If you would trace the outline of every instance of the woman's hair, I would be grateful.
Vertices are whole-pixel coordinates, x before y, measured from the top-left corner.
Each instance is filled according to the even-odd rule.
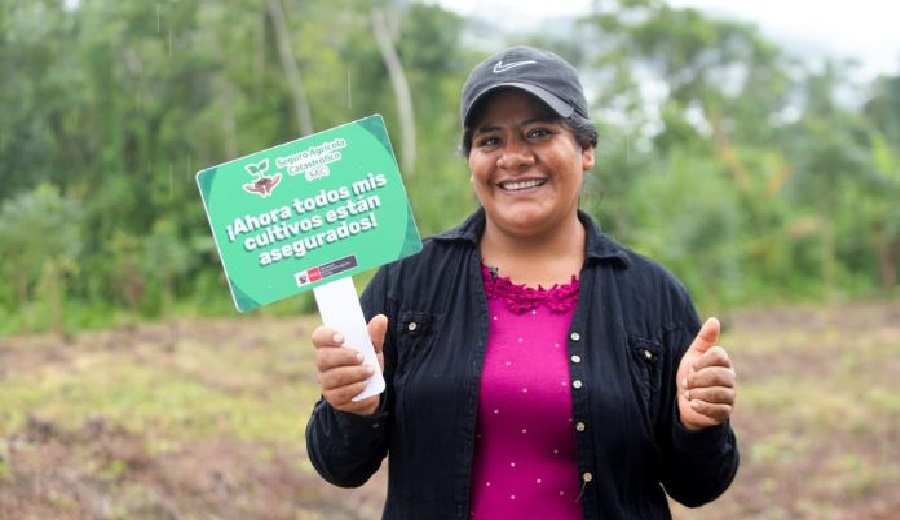
[[[593,123],[588,119],[583,117],[576,113],[574,113],[568,117],[558,119],[572,131],[577,142],[583,147],[588,145],[592,148],[596,148],[598,141],[598,133]],[[464,157],[468,158],[471,152],[474,128],[470,126],[465,126],[463,133],[461,152]],[[473,117],[472,120],[477,121],[479,117]]]

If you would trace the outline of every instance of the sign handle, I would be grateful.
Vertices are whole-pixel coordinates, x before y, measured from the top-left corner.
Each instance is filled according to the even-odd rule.
[[[344,346],[362,353],[364,357],[363,364],[375,367],[375,372],[368,380],[364,391],[352,399],[358,401],[383,392],[385,388],[385,383],[375,351],[367,330],[365,318],[360,304],[352,278],[348,276],[313,288],[314,296],[324,325],[341,333],[345,339]]]

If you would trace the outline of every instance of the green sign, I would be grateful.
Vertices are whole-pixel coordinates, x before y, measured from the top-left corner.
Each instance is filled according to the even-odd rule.
[[[236,306],[243,312],[418,252],[422,246],[396,160],[381,116],[374,115],[363,119],[274,147],[198,172],[197,181],[212,231]]]

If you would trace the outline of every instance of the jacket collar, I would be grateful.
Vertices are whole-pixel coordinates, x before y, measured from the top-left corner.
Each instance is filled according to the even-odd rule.
[[[630,263],[628,251],[614,240],[602,233],[588,214],[579,209],[578,217],[586,231],[586,262],[594,261],[617,264],[620,268],[627,268]],[[484,208],[480,207],[458,226],[442,233],[433,236],[432,239],[439,241],[462,242],[469,242],[474,248],[478,246],[486,224],[486,217]]]

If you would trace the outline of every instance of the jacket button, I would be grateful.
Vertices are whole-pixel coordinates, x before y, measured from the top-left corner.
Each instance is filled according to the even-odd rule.
[[[573,363],[578,363],[582,360],[580,360],[580,356],[576,355],[574,355],[570,358]]]
[[[587,472],[582,475],[582,478],[585,483],[589,483],[593,480],[593,476],[592,475],[590,472]]]
[[[579,341],[580,337],[579,333],[575,332],[572,332],[570,335],[570,339],[574,341]]]
[[[577,380],[573,381],[573,387],[576,389],[581,389],[582,385],[582,383],[580,380]]]
[[[417,327],[417,323],[415,321],[411,321],[408,325],[408,329],[411,331],[415,331]]]
[[[649,350],[645,349],[644,352],[644,357],[647,359],[652,359],[653,357],[653,355]]]
[[[585,430],[585,426],[584,422],[580,421],[576,424],[576,429],[577,431],[582,432]]]

